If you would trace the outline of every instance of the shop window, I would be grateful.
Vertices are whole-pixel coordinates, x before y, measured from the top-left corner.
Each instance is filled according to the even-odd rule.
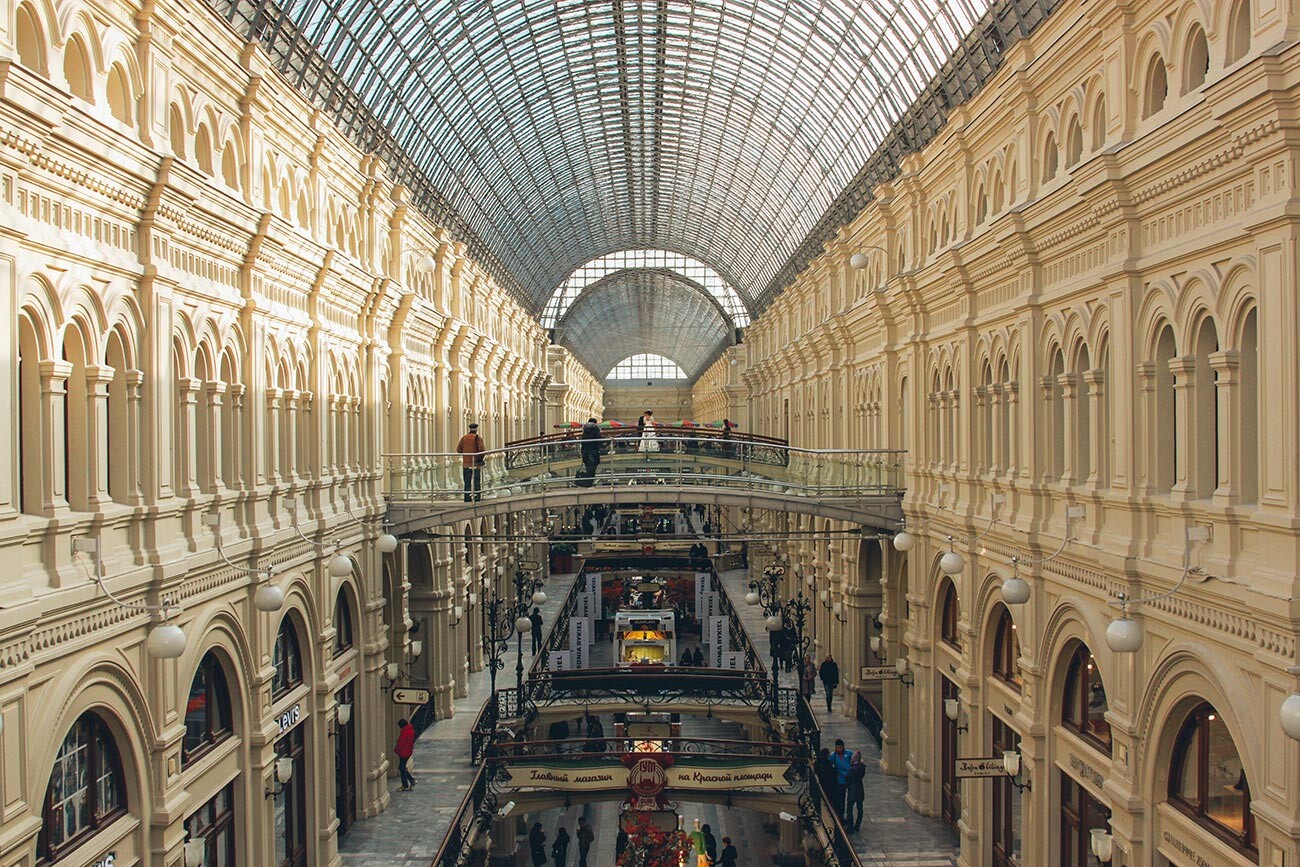
[[[1176,740],[1170,771],[1168,794],[1170,801],[1218,836],[1247,851],[1255,851],[1254,823],[1250,807],[1250,789],[1239,754],[1225,724],[1211,704],[1203,703],[1188,714]]]
[[[274,649],[274,672],[272,680],[272,699],[277,699],[285,695],[292,689],[302,683],[302,663],[299,644],[295,629],[287,617],[283,620],[278,633]]]
[[[236,863],[236,849],[234,803],[234,783],[232,782],[185,820],[185,826],[188,840],[203,839],[205,843],[205,852],[201,867],[233,867]]]
[[[76,721],[62,743],[56,756],[47,787],[37,848],[38,864],[56,863],[127,810],[127,800],[121,763],[114,739],[107,726],[97,714],[88,711]]]
[[[955,647],[960,647],[958,631],[959,605],[955,588],[950,580],[945,579],[941,605],[941,627],[940,636],[943,641]]]
[[[993,867],[1017,867],[1021,862],[1022,834],[1021,827],[1023,811],[1022,794],[1007,777],[995,777],[992,782],[993,796],[991,847]],[[990,716],[992,737],[992,755],[999,756],[1008,751],[1019,752],[1020,736],[998,717]]]
[[[1023,682],[1017,663],[1020,651],[1016,627],[1008,610],[1003,606],[997,622],[994,641],[992,670],[995,677],[1019,691]]]
[[[298,726],[276,742],[274,750],[276,758],[290,758],[293,763],[292,777],[288,783],[277,785],[278,790],[273,799],[274,856],[273,863],[276,867],[307,867],[307,822],[306,811],[304,726]]]
[[[208,652],[203,658],[193,679],[186,708],[185,720],[186,732],[182,749],[182,766],[188,764],[233,733],[231,704],[226,678],[221,664],[212,652]]]
[[[333,656],[338,657],[353,646],[353,628],[351,610],[348,601],[346,591],[340,590],[336,599],[334,615],[335,634]]]
[[[1062,771],[1060,775],[1061,791],[1060,832],[1061,846],[1060,867],[1106,867],[1097,861],[1091,850],[1091,829],[1109,830],[1110,810],[1105,807],[1077,782]]]
[[[1080,644],[1072,657],[1066,678],[1062,707],[1062,722],[1069,729],[1075,732],[1109,755],[1112,741],[1110,727],[1105,718],[1108,707],[1107,695],[1095,659],[1086,645]]]

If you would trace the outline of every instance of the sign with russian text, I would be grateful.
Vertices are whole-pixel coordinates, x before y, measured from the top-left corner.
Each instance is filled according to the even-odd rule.
[[[733,765],[707,764],[693,765],[684,760],[680,760],[667,769],[667,788],[672,789],[705,790],[726,790],[760,788],[781,788],[788,785],[785,775],[790,765],[778,763],[746,763]]]
[[[394,704],[421,705],[427,704],[430,700],[430,692],[425,689],[399,688],[392,689],[392,700]]]
[[[591,791],[626,788],[628,772],[625,767],[607,762],[596,765],[584,762],[563,763],[565,764],[533,763],[507,766],[509,780],[506,786],[509,790]]]
[[[664,774],[664,786],[669,789],[704,791],[783,788],[789,785],[786,775],[790,764],[774,761],[711,761],[707,759],[680,758],[668,768],[656,767],[655,775]],[[630,783],[630,769],[610,758],[598,760],[577,760],[569,762],[531,762],[507,765],[509,779],[505,787],[514,790],[571,791],[592,791],[627,788]]]
[[[860,669],[859,679],[863,681],[880,680],[887,680],[897,677],[897,672],[894,666],[861,666]]]
[[[956,770],[955,777],[960,778],[991,778],[1008,776],[1006,770],[1004,759],[1000,757],[991,757],[987,758],[956,758]]]

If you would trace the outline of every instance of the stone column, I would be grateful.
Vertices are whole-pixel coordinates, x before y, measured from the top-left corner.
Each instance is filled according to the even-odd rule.
[[[174,480],[174,489],[178,497],[189,498],[198,494],[197,477],[197,406],[198,394],[203,384],[201,380],[190,377],[180,377],[177,381],[177,421],[174,446],[176,457],[177,476]]]
[[[976,417],[979,421],[972,444],[974,453],[970,463],[973,474],[980,475],[991,472],[993,462],[992,449],[992,397],[990,387],[978,386],[974,391]]]
[[[86,469],[86,489],[84,493],[87,510],[97,510],[111,500],[108,490],[108,462],[109,458],[108,437],[108,388],[114,376],[114,368],[103,366],[88,366],[85,371],[86,399],[85,415]]]
[[[1014,478],[1021,471],[1020,451],[1022,447],[1021,438],[1021,421],[1019,417],[1018,398],[1018,383],[1014,381],[1004,384],[1004,393],[1007,406],[1008,428],[1008,460],[1005,474]]]
[[[65,459],[67,444],[66,418],[67,380],[73,370],[73,363],[61,360],[39,361],[38,370],[41,386],[41,430],[48,431],[41,457],[41,480],[44,508],[47,514],[54,509],[67,506],[67,484]]]
[[[224,382],[214,381],[205,383],[203,388],[206,411],[207,439],[207,451],[201,458],[207,469],[206,477],[202,480],[208,489],[214,491],[224,488],[221,463],[223,454],[222,423],[223,410],[222,397],[228,388]]]
[[[228,400],[227,411],[230,415],[231,422],[229,426],[230,438],[223,444],[227,454],[231,455],[230,471],[224,479],[225,484],[232,488],[242,488],[244,480],[244,422],[243,401],[246,387],[238,382],[227,385]]]
[[[988,433],[990,440],[990,462],[989,471],[993,476],[998,476],[1006,469],[1002,464],[1004,445],[1003,414],[1005,410],[1005,389],[1001,382],[990,386],[988,390],[989,396],[989,414],[991,421]]]
[[[1175,482],[1171,493],[1175,499],[1190,499],[1201,495],[1194,488],[1194,482],[1191,476],[1193,455],[1197,452],[1195,421],[1195,376],[1196,360],[1194,356],[1182,356],[1170,360],[1167,365],[1174,376],[1175,410]]]
[[[127,411],[126,416],[126,465],[123,469],[127,479],[126,489],[129,503],[136,506],[143,502],[142,477],[142,409],[144,372],[133,368],[125,373]]]
[[[1214,499],[1224,504],[1236,503],[1240,496],[1242,472],[1242,454],[1243,438],[1240,397],[1240,356],[1237,350],[1226,350],[1214,353],[1209,358],[1210,366],[1216,375],[1217,422],[1218,427],[1217,478]]]
[[[301,393],[295,389],[287,389],[284,393],[284,426],[281,432],[282,444],[282,459],[281,474],[285,481],[292,482],[300,477],[299,457],[297,445],[298,429],[298,412]]]
[[[1059,432],[1063,440],[1063,460],[1061,470],[1060,483],[1064,486],[1073,486],[1080,482],[1076,475],[1075,458],[1078,446],[1078,414],[1077,400],[1079,377],[1073,373],[1064,373],[1055,378],[1061,390],[1061,396],[1064,406],[1062,417],[1064,421],[1064,430]]]
[[[1055,450],[1054,439],[1057,433],[1055,426],[1055,379],[1050,375],[1044,375],[1039,382],[1043,410],[1040,414],[1038,453],[1039,464],[1038,468],[1038,479],[1044,482],[1056,481],[1059,468],[1054,466],[1054,454]],[[1045,430],[1049,433],[1045,438],[1042,433]]]
[[[275,484],[281,480],[280,417],[281,407],[285,392],[276,386],[266,389],[266,409],[265,420],[266,476],[268,484]]]
[[[1086,480],[1088,488],[1093,490],[1109,486],[1109,470],[1107,458],[1110,452],[1109,443],[1109,429],[1105,385],[1105,373],[1103,369],[1096,368],[1083,372],[1082,377],[1085,387],[1089,410],[1089,474]]]
[[[1136,487],[1140,496],[1151,496],[1159,491],[1158,425],[1156,416],[1157,402],[1155,391],[1156,377],[1156,364],[1150,360],[1136,364],[1137,383],[1136,387],[1141,423],[1143,428],[1136,439],[1142,444],[1140,480]]]

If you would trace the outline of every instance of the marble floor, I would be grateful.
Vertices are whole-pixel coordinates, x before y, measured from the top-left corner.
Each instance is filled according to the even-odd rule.
[[[469,696],[456,702],[454,716],[431,725],[417,741],[414,758],[417,787],[411,792],[400,792],[395,779],[391,780],[392,806],[382,815],[357,823],[339,845],[345,867],[428,867],[475,773],[468,756],[469,733],[474,719],[489,690],[486,672],[470,674]],[[880,773],[876,760],[880,756],[866,728],[854,719],[835,714],[821,717],[824,744],[842,737],[849,749],[863,749],[868,768],[866,813],[861,830],[853,839],[866,867],[952,867],[957,863],[956,835],[937,819],[919,816],[904,805],[905,780]],[[712,825],[716,836],[732,835],[741,852],[740,865],[776,864],[778,823],[750,810],[705,804],[684,804],[681,811],[688,824],[695,818]],[[612,866],[617,803],[576,806],[528,817],[528,821],[542,821],[550,838],[561,824],[573,835],[579,815],[585,815],[597,832],[589,863],[593,867]],[[744,572],[723,573],[723,582],[751,636],[763,636],[760,611],[744,605]],[[549,599],[542,612],[549,628],[575,576],[554,576],[546,588]],[[518,848],[519,865],[528,862],[521,839]],[[578,864],[576,844],[570,851],[568,865]],[[506,672],[514,670],[513,647],[506,661]],[[698,721],[712,730],[721,723]],[[611,721],[606,720],[606,731],[612,731]]]

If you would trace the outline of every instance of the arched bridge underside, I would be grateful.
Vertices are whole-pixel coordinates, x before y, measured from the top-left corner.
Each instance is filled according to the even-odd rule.
[[[716,486],[697,484],[647,484],[643,485],[600,485],[590,488],[551,489],[491,496],[475,502],[390,498],[388,514],[390,532],[400,535],[442,526],[459,524],[479,518],[524,511],[557,509],[598,504],[613,505],[715,505],[798,513],[882,528],[893,527],[902,519],[901,492],[891,492],[865,496],[838,497],[826,495],[816,497],[766,490]]]

